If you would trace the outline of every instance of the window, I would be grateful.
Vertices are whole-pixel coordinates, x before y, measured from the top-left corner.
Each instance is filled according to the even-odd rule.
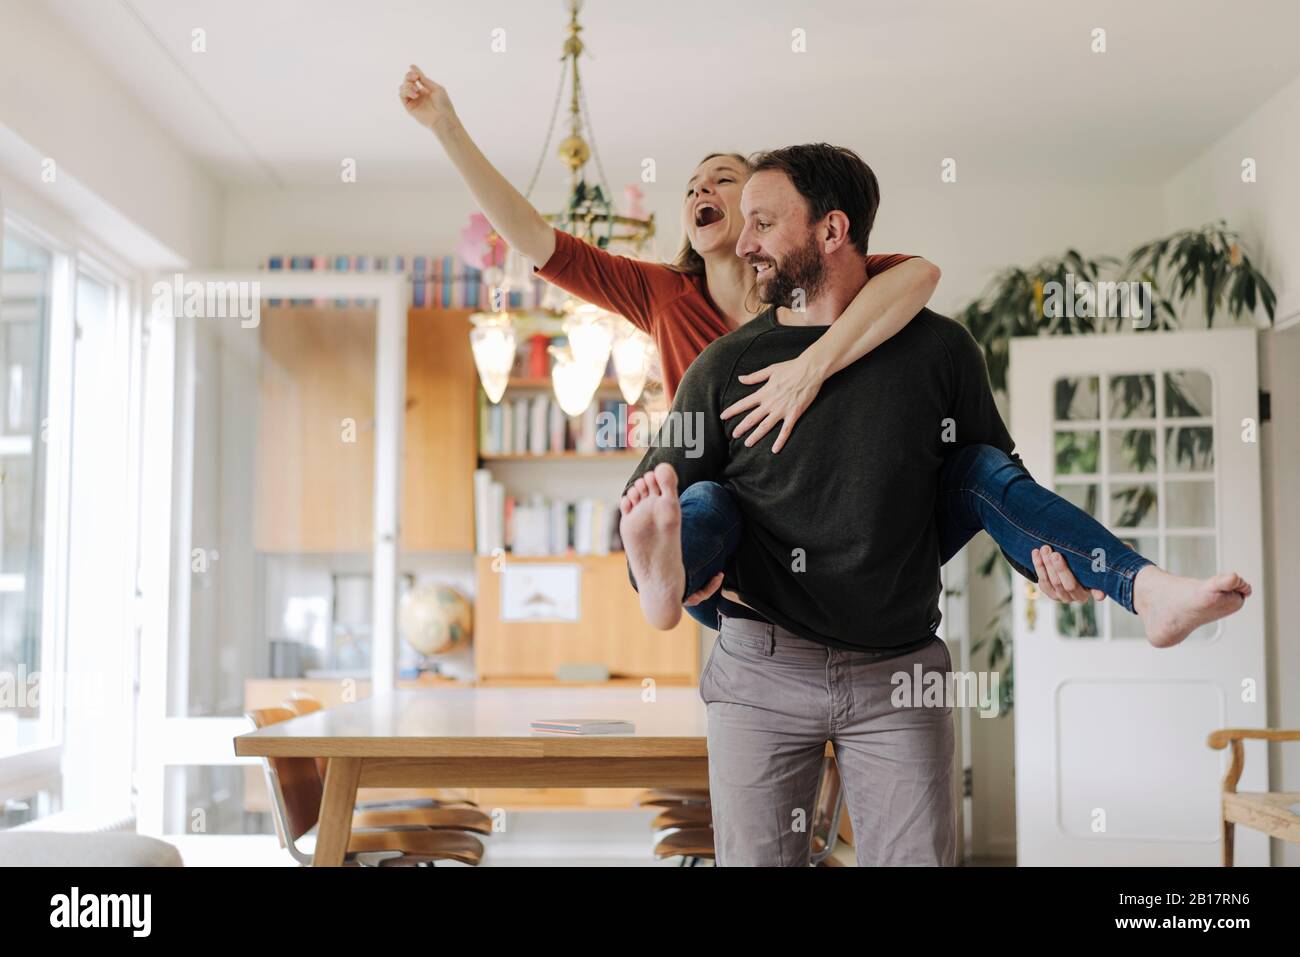
[[[43,439],[48,397],[49,345],[54,279],[54,254],[9,226],[4,231],[0,301],[0,757],[52,742],[53,734],[51,715],[41,713],[39,687],[42,667],[48,665],[44,597],[47,444]]]
[[[125,816],[131,796],[133,712],[131,601],[136,563],[137,517],[133,501],[131,389],[139,338],[128,282],[77,247],[5,216],[0,284],[0,830],[63,811]]]
[[[1217,569],[1217,526],[1213,384],[1209,374],[1198,369],[1061,378],[1054,385],[1054,490],[1107,526],[1127,545],[1175,574],[1207,578]],[[1059,634],[1072,638],[1142,638],[1145,633],[1140,619],[1111,602],[1057,606]],[[1218,633],[1217,623],[1195,631],[1192,637],[1208,638]]]

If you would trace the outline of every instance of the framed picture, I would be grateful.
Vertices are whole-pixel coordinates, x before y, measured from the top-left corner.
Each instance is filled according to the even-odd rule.
[[[505,622],[546,621],[580,621],[581,597],[581,568],[576,564],[530,563],[507,563],[502,570],[501,593],[501,620]]]

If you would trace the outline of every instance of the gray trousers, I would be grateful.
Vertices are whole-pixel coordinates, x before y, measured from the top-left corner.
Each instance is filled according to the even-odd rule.
[[[723,616],[719,635],[700,679],[700,696],[707,706],[709,769],[716,861],[719,866],[808,866],[812,823],[826,741],[833,742],[860,866],[909,865],[952,866],[956,856],[956,797],[953,777],[954,735],[951,702],[922,707],[919,698],[896,702],[894,676],[904,672],[912,683],[918,663],[922,674],[952,671],[947,645],[937,637],[917,651],[845,652],[799,637],[779,626]]]

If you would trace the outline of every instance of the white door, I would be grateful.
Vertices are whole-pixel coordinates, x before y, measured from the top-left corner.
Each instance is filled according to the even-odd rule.
[[[1237,615],[1198,630],[1176,648],[1156,650],[1146,642],[1140,621],[1111,601],[1063,607],[1033,595],[1033,586],[1018,579],[1013,586],[1018,863],[1022,865],[1214,865],[1220,862],[1220,792],[1229,752],[1208,749],[1206,736],[1216,728],[1266,726],[1264,612],[1259,454],[1256,333],[1242,330],[1013,339],[1010,379],[1012,431],[1026,466],[1037,480],[1090,512],[1129,544],[1173,573],[1204,577],[1220,570],[1237,570],[1254,586],[1254,595]],[[1267,791],[1267,755],[1262,743],[1248,743],[1240,791]],[[1267,865],[1267,839],[1256,831],[1236,830],[1236,864]]]

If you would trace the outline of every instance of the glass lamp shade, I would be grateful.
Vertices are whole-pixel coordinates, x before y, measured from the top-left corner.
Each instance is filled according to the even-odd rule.
[[[475,327],[470,333],[471,347],[481,382],[489,400],[494,404],[500,401],[506,389],[516,354],[516,337],[508,313],[477,313],[470,317]]]
[[[527,260],[511,247],[507,253],[504,268],[504,283],[510,290],[526,290],[532,279],[532,273],[531,268]]]
[[[562,327],[574,360],[599,370],[601,376],[609,361],[613,340],[613,326],[609,314],[595,306],[585,303],[576,307],[564,322]]]
[[[599,386],[604,370],[604,365],[594,366],[577,358],[569,347],[552,346],[549,350],[554,359],[552,370],[553,390],[560,408],[571,417],[581,415],[589,406]]]
[[[569,300],[568,294],[554,285],[547,283],[544,290],[542,301],[543,308],[553,312],[561,312]]]
[[[635,404],[642,392],[649,372],[651,338],[625,321],[612,347],[613,359],[621,393],[628,404]]]

